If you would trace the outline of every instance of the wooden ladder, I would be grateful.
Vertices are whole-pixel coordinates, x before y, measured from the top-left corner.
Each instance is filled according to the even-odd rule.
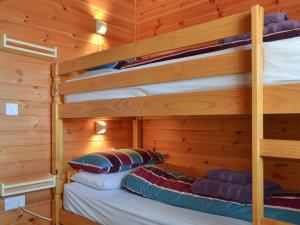
[[[264,157],[272,157],[296,159],[300,159],[300,141],[263,139],[263,114],[264,116],[263,107],[263,38],[264,16],[264,9],[259,5],[252,7],[251,17],[252,31],[252,160],[253,182],[253,225],[292,225],[288,223],[266,218],[264,216],[264,165]]]

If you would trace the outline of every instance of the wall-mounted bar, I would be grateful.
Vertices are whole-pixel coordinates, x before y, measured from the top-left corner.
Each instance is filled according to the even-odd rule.
[[[0,197],[4,197],[14,195],[30,192],[52,188],[56,186],[56,176],[52,175],[48,175],[50,176],[44,178],[17,183],[8,184],[4,183],[0,183]]]
[[[5,34],[1,35],[0,47],[2,50],[21,54],[29,55],[34,57],[38,57],[54,59],[57,58],[57,47],[55,47],[51,48],[40,45],[34,44],[31,43],[10,38]]]

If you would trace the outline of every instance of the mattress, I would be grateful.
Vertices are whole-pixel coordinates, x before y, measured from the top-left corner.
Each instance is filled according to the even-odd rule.
[[[246,74],[229,74],[225,76],[217,77],[211,77],[179,81],[159,83],[158,84],[144,85],[130,87],[105,90],[65,95],[65,102],[68,103],[97,100],[125,98],[144,96],[148,96],[164,94],[179,93],[202,91],[216,90],[251,86],[251,73]],[[265,52],[264,57],[264,85],[270,85],[296,83],[300,82],[300,69],[299,65],[300,59],[300,37],[291,38],[269,42],[264,42],[264,48]],[[111,72],[90,76],[90,77],[111,75],[143,68],[154,67],[162,65],[202,58],[228,53],[236,51],[250,49],[251,45],[245,45],[237,47],[199,55],[165,61]],[[67,81],[68,82],[89,78],[88,76]]]
[[[121,189],[111,190],[97,190],[81,184],[74,182],[65,185],[64,190],[64,209],[78,215],[89,219],[97,223],[100,223],[104,225],[118,225],[122,224],[139,225],[250,225],[251,223],[239,220],[229,218],[176,207],[141,197]]]

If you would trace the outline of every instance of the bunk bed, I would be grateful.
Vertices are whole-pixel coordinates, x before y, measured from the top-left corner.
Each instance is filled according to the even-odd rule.
[[[52,68],[53,80],[53,157],[52,173],[57,175],[57,185],[54,190],[53,213],[53,224],[75,225],[95,225],[96,223],[67,211],[62,208],[62,194],[64,185],[69,181],[69,175],[72,169],[65,162],[63,156],[63,120],[69,118],[120,117],[133,117],[133,141],[134,147],[141,147],[141,121],[143,117],[162,116],[237,115],[252,114],[253,207],[253,225],[288,224],[263,217],[263,157],[276,157],[300,159],[300,142],[296,141],[274,140],[263,139],[263,114],[283,114],[300,113],[300,104],[296,104],[300,96],[300,84],[296,82],[287,84],[263,85],[263,68],[264,64],[263,41],[263,35],[264,13],[263,8],[257,5],[252,7],[251,11],[223,18],[144,40],[114,48],[110,50],[95,53],[72,60],[54,64]],[[153,54],[191,46],[245,33],[252,32],[252,49],[235,51],[221,54],[164,64],[117,72],[106,76],[95,76],[70,82],[66,81],[75,74],[86,69],[121,60]],[[243,74],[252,72],[252,87],[234,87],[225,89],[193,91],[145,96],[105,99],[82,100],[78,102],[71,102],[65,101],[67,95],[78,94],[94,91],[103,91],[142,85],[151,85],[169,82],[178,82],[201,78],[220,77],[230,74]],[[228,224],[234,224],[234,221],[227,221]],[[104,204],[108,203],[100,196]]]

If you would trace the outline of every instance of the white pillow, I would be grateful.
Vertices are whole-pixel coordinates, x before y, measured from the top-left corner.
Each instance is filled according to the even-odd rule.
[[[132,171],[130,169],[129,171],[125,171],[116,173],[104,174],[98,174],[86,172],[81,172],[74,174],[71,178],[71,180],[85,185],[93,188],[102,190],[105,189],[120,189],[122,185],[122,179]]]

